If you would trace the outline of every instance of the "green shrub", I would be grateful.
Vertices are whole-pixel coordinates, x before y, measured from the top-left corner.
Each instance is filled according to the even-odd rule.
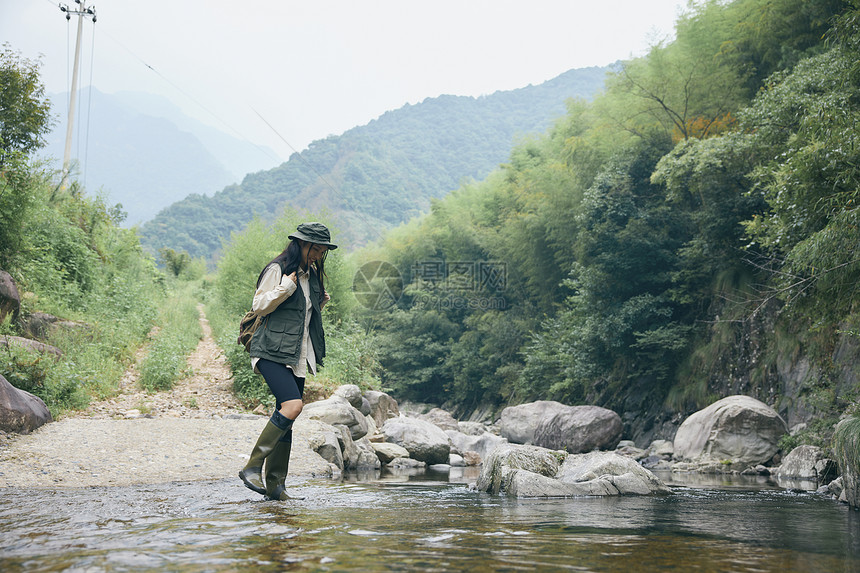
[[[249,410],[262,403],[267,408],[274,408],[274,399],[261,375],[255,374],[251,367],[249,354],[236,341],[238,334],[238,322],[240,317],[234,317],[225,312],[224,308],[218,304],[207,304],[206,309],[206,314],[213,332],[213,336],[224,352],[229,366],[233,374],[233,391],[236,396]]]
[[[78,374],[74,362],[64,359],[57,360],[54,355],[33,352],[14,344],[7,347],[0,347],[0,372],[7,381],[15,387],[35,395],[43,400],[55,419],[65,410],[85,407],[89,400],[85,383]]]
[[[844,463],[849,464],[854,470],[854,472],[860,474],[860,415],[853,415],[839,423],[834,434],[833,439],[834,450],[841,464]]]
[[[195,291],[196,286],[192,283],[181,283],[176,285],[176,292],[165,301],[158,320],[159,329],[140,368],[139,386],[149,391],[170,390],[175,383],[187,374],[187,356],[195,348],[201,337],[201,331]]]

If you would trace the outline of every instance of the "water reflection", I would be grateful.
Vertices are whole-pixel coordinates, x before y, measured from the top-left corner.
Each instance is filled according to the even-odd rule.
[[[233,571],[237,570],[366,571],[661,571],[666,569],[720,571],[860,571],[860,524],[857,513],[819,495],[782,490],[770,483],[728,483],[721,487],[674,483],[672,496],[519,500],[473,492],[464,485],[477,477],[473,469],[452,468],[450,473],[406,471],[346,476],[342,482],[312,481],[294,484],[306,501],[286,503],[263,501],[234,480],[171,483],[150,486],[45,490],[0,490],[0,570],[7,571]]]

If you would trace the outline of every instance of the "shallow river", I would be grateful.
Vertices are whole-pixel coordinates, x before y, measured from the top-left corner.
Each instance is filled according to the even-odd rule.
[[[624,571],[722,571],[837,572],[860,571],[860,514],[817,494],[793,492],[763,481],[721,481],[680,484],[673,482],[671,496],[521,500],[476,493],[465,486],[477,476],[429,473],[422,475],[371,475],[338,481],[301,481],[293,490],[308,499],[293,503],[268,502],[244,488],[237,479],[112,488],[0,490],[0,571],[349,571]]]

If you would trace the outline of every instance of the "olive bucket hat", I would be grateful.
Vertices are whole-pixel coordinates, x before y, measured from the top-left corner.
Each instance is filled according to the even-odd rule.
[[[288,239],[297,239],[325,246],[332,250],[336,249],[338,246],[330,242],[331,238],[330,233],[327,227],[321,223],[316,222],[298,224],[297,231],[289,235]]]

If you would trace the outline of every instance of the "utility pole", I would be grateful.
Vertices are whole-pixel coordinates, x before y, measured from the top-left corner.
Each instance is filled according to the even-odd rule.
[[[80,53],[83,20],[85,16],[90,16],[94,24],[97,20],[95,6],[88,8],[85,5],[85,0],[74,0],[81,7],[76,10],[71,9],[67,4],[59,4],[60,10],[66,14],[67,21],[71,19],[72,15],[77,15],[78,19],[76,43],[73,70],[71,90],[69,104],[67,130],[65,145],[62,176],[61,187],[65,189],[65,182],[68,177],[70,168],[72,137],[77,94],[77,87]]]

